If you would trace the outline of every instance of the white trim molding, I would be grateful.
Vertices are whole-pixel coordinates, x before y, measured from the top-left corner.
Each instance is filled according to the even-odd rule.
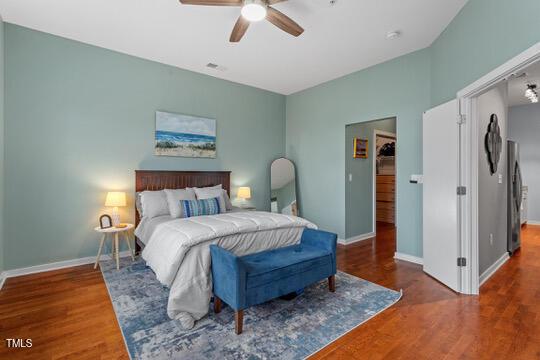
[[[523,52],[487,74],[458,92],[457,96],[459,101],[461,118],[460,135],[460,185],[465,186],[467,190],[465,196],[460,196],[460,234],[461,256],[467,259],[467,266],[462,268],[462,288],[460,292],[467,294],[479,294],[479,284],[480,280],[479,263],[478,215],[480,211],[478,196],[478,172],[481,147],[479,145],[480,140],[476,106],[476,98],[481,94],[499,84],[511,78],[533,64],[540,60],[540,41]]]
[[[4,272],[0,272],[0,290],[1,290],[6,279],[6,274]]]
[[[338,244],[344,245],[348,245],[359,242],[372,239],[376,236],[376,232],[371,232],[369,233],[363,234],[349,238],[345,239],[338,238]]]
[[[0,279],[5,279],[25,275],[55,270],[77,266],[91,264],[96,262],[96,256],[87,257],[51,263],[27,267],[9,270],[5,270],[1,275]],[[111,255],[105,254],[100,256],[100,261],[109,260],[111,259]],[[119,257],[125,257],[130,256],[130,251],[123,251],[119,253]],[[3,280],[0,280],[0,283],[3,284]]]
[[[423,265],[423,258],[418,257],[402,253],[396,252],[395,251],[394,259],[395,259],[412,263],[420,265]]]
[[[540,225],[540,221],[538,220],[528,220],[524,223],[527,225],[533,225],[535,226]]]
[[[500,267],[509,260],[510,257],[508,253],[509,252],[505,252],[500,258],[481,274],[479,278],[479,284],[480,286],[486,282],[493,274],[495,274]]]

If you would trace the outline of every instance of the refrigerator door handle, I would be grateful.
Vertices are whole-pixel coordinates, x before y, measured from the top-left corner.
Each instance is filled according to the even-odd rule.
[[[517,192],[516,197],[517,207],[518,211],[520,211],[522,202],[522,186],[523,188],[522,176],[520,168],[519,163],[516,162],[516,175],[515,173],[516,178]]]

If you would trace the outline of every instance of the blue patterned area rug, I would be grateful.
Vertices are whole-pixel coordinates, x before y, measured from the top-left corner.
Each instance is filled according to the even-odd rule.
[[[141,259],[133,262],[128,258],[124,258],[119,271],[115,270],[114,261],[101,262],[101,268],[131,359],[302,359],[314,353],[346,333],[397,302],[401,298],[401,293],[341,272],[336,275],[336,293],[329,293],[327,280],[306,288],[303,294],[290,301],[278,299],[246,310],[244,316],[244,332],[237,336],[234,331],[234,311],[225,305],[220,315],[210,310],[209,315],[197,322],[193,329],[184,330],[177,321],[169,319],[166,313],[168,289],[160,284],[151,270]]]

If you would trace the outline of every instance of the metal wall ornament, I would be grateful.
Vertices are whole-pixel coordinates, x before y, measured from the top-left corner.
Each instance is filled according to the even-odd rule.
[[[488,126],[488,130],[485,137],[485,146],[487,153],[491,176],[497,172],[499,160],[500,160],[502,151],[502,140],[500,127],[498,122],[498,118],[496,114],[492,114],[490,118],[490,122]]]

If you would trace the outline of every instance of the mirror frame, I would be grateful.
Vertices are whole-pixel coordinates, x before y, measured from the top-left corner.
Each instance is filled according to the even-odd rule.
[[[293,166],[294,173],[295,191],[296,202],[297,214],[296,216],[300,217],[301,215],[301,208],[299,200],[298,184],[297,169],[296,165],[294,161],[284,156],[281,156],[274,159],[270,162],[269,170],[270,174],[269,178],[270,180],[270,212],[272,212],[271,210],[272,194],[272,166],[277,160],[284,159],[289,161]]]

